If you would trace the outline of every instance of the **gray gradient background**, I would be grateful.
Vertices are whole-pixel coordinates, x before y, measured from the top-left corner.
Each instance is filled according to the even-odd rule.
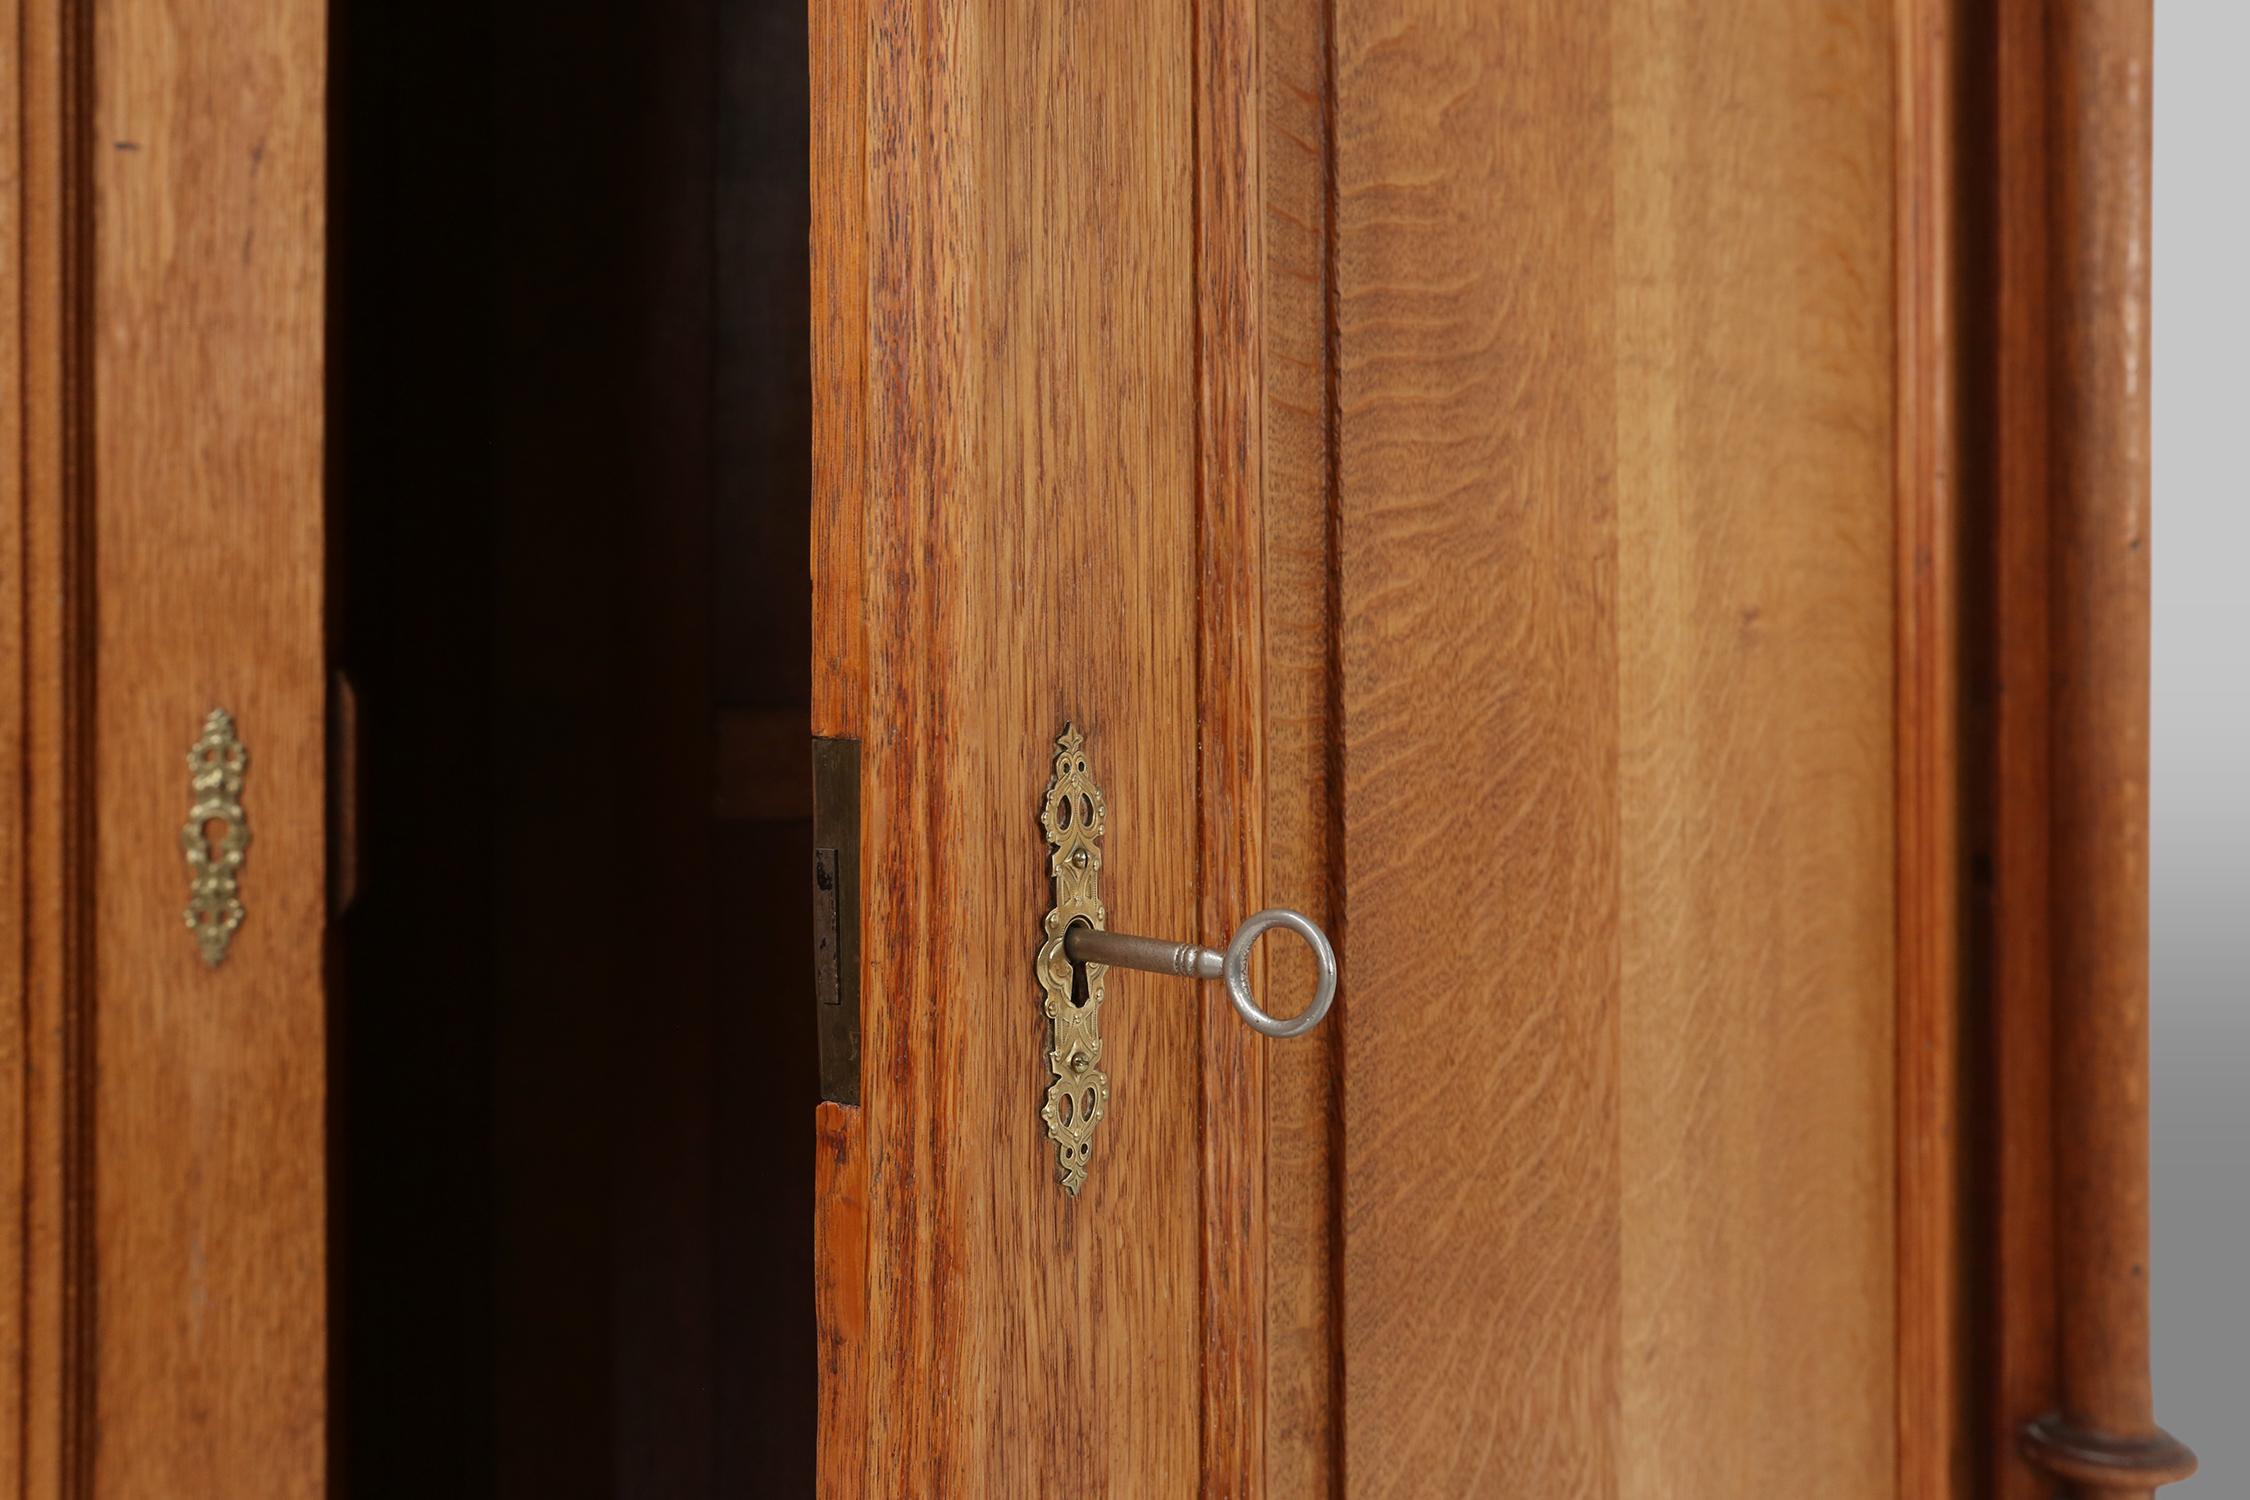
[[[2250,477],[2250,84],[2250,4],[2243,0],[2157,0],[2155,42],[2153,460],[2154,673],[2152,715],[2152,1041],[2154,1378],[2158,1419],[2198,1451],[2204,1467],[2196,1478],[2164,1493],[2182,1500],[2227,1500],[2250,1491],[2250,1101]]]

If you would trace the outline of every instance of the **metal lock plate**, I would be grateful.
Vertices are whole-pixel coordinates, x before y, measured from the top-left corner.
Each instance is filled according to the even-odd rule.
[[[249,759],[230,712],[216,707],[208,713],[201,736],[187,752],[191,806],[179,835],[189,878],[189,897],[184,910],[184,925],[195,940],[205,964],[216,969],[227,957],[233,937],[247,915],[239,887],[250,839],[248,821],[241,801]]]
[[[1105,817],[1103,795],[1091,776],[1083,737],[1071,723],[1059,738],[1040,818],[1048,846],[1054,904],[1044,918],[1044,937],[1035,964],[1050,1024],[1049,1065],[1053,1077],[1041,1115],[1056,1146],[1058,1178],[1074,1197],[1085,1184],[1094,1132],[1106,1112],[1110,1083],[1101,1068],[1102,1046],[1099,1023],[1107,964],[1074,964],[1065,951],[1065,935],[1074,924],[1103,929],[1107,917],[1099,895],[1100,846]]]
[[[1099,1022],[1106,975],[1112,966],[1223,983],[1239,1018],[1254,1031],[1274,1039],[1299,1036],[1321,1023],[1335,997],[1339,977],[1334,949],[1318,925],[1300,912],[1278,907],[1257,912],[1241,924],[1223,953],[1196,945],[1108,931],[1098,886],[1106,811],[1102,793],[1091,777],[1083,738],[1072,723],[1061,735],[1042,810],[1054,896],[1035,965],[1050,1023],[1049,1066],[1053,1077],[1042,1114],[1056,1148],[1060,1181],[1075,1196],[1085,1183],[1094,1131],[1105,1113],[1109,1094]],[[1294,932],[1312,948],[1318,974],[1314,997],[1301,1013],[1276,1018],[1258,1005],[1248,982],[1251,950],[1259,936],[1278,927]]]

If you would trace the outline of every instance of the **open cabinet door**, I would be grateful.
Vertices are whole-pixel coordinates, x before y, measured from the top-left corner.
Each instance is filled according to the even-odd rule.
[[[816,1158],[823,1491],[830,1495],[1938,1497],[2142,1494],[2194,1467],[2149,1410],[2146,1281],[2147,3],[1951,5],[1950,0],[1240,0],[1060,7],[1041,0],[826,0],[812,7],[815,710],[822,760],[828,1089]],[[1260,906],[1301,907],[1337,936],[1343,992],[1323,1029],[1273,1044],[1244,1032],[1216,990],[1114,968],[1105,974],[1090,1156],[1057,1159],[1048,1013],[1096,990],[1050,990],[1034,955],[1093,871],[1110,928],[1214,944]],[[1289,1012],[1310,974],[1286,948],[1256,978]]]
[[[853,1],[814,7],[815,734],[857,740],[859,989],[856,1072],[830,1079],[821,1160],[824,1494],[1228,1493],[1261,1452],[1248,1388],[1261,1368],[1262,1104],[1256,1039],[1183,982],[1115,972],[1099,1026],[1110,1094],[1076,1195],[1064,1187],[1044,1121],[1049,1030],[1033,965],[1052,898],[1041,804],[1065,728],[1075,725],[1107,805],[1099,880],[1112,928],[1177,937],[1215,933],[1255,908],[1260,704],[1255,535],[1256,396],[1249,157],[1248,12],[1193,8],[1004,6],[970,17]]]
[[[814,6],[815,732],[859,741],[859,1074],[822,1109],[823,1457],[833,1495],[1731,1495],[1762,1485],[1863,1498],[1896,1493],[1893,1028],[1893,77],[1886,6],[1290,4],[913,6],[862,0]],[[1344,992],[1325,1031],[1274,1044],[1246,1034],[1216,991],[1112,969],[1100,1021],[1109,1094],[1081,1190],[1058,1187],[1040,1114],[1049,1064],[1034,958],[1050,898],[1041,802],[1058,736],[1074,724],[1104,794],[1100,889],[1111,927],[1214,943],[1260,906],[1302,906],[1339,933]],[[1295,949],[1266,965],[1282,1013],[1308,981]]]
[[[21,1496],[300,1495],[325,1492],[327,1391],[324,937],[329,893],[324,645],[325,5],[298,0],[242,8],[214,0],[19,0],[1,8],[0,222],[7,294],[0,321],[9,388],[0,416],[0,659],[21,676],[2,693],[1,956],[11,977],[1,1029],[0,1169],[26,1209],[4,1242],[1,1375],[0,1492]]]
[[[814,5],[815,732],[858,741],[858,1069],[822,1108],[823,1460],[833,1495],[1731,1495],[1762,1486],[1860,1498],[1898,1493],[1898,1307],[1933,1291],[1900,1279],[1894,1127],[1894,93],[1892,8],[1541,4],[911,5],[855,0]],[[1049,896],[1041,795],[1068,725],[1102,789],[1101,895],[1111,927],[1214,943],[1260,906],[1302,906],[1339,934],[1344,994],[1324,1031],[1287,1043],[1249,1036],[1215,990],[1112,969],[1100,1021],[1109,1094],[1081,1189],[1059,1187],[1040,1109],[1050,1080],[1035,958]],[[1265,966],[1283,1013],[1308,982],[1296,950]]]

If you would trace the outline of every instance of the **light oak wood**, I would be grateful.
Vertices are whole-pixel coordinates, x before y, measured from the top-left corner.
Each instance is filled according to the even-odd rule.
[[[1343,1055],[1342,1323],[1345,1492],[1356,1497],[1471,1494],[1503,1487],[1551,1496],[1609,1494],[1618,1482],[1621,1345],[1619,912],[1616,339],[1611,264],[1609,17],[1602,8],[1548,4],[1483,10],[1342,4],[1336,18],[1338,400],[1342,823],[1350,989],[1338,1007]],[[1439,913],[1475,935],[1447,941],[1432,926]]]
[[[1622,9],[1616,58],[1620,805],[1622,882],[1623,1494],[1661,1496],[1773,1492],[1885,1497],[1895,1492],[1894,1169],[1894,477],[1893,10],[1861,0],[1794,6],[1703,6],[1648,0]]]
[[[1339,11],[1336,65],[1345,879],[1352,987],[1344,1005],[1344,1460],[1349,1494],[1732,1494],[1763,1484],[1869,1496],[1893,1491],[1892,305],[1892,10],[1867,3],[1761,10],[1647,3],[1479,12],[1349,5]],[[1433,940],[1431,913],[1473,913],[1474,942]]]

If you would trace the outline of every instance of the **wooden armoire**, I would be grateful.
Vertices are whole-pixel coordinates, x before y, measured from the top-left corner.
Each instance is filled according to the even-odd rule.
[[[2149,0],[0,0],[0,452],[0,1198],[0,1500],[178,1497],[1543,1497],[2011,1500],[2148,1494],[2195,1463],[2155,1422],[2148,1377]],[[1294,1031],[1333,945],[1334,1005]]]

